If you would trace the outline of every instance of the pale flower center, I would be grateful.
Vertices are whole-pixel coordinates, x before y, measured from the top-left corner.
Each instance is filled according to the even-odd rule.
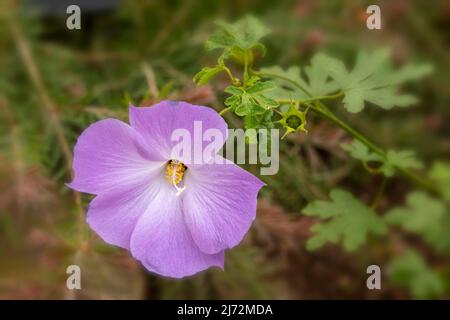
[[[184,186],[180,187],[180,185],[183,181],[184,176],[187,169],[187,167],[181,162],[177,160],[170,160],[167,165],[166,168],[166,179],[169,183],[170,184],[174,186],[177,191],[177,196],[181,194],[186,188],[186,186]]]

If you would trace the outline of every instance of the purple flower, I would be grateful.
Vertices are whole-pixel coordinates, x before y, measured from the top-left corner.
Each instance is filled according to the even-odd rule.
[[[173,150],[178,141],[172,141],[172,133],[178,128],[195,135],[195,124],[201,123],[203,132],[209,129],[219,130],[225,140],[227,133],[227,124],[213,109],[181,102],[164,101],[151,107],[130,107],[130,125],[115,119],[106,119],[94,123],[81,134],[74,149],[74,164],[75,178],[69,185],[72,189],[96,195],[89,207],[87,221],[91,228],[106,242],[126,249],[150,271],[166,276],[178,278],[194,274],[212,266],[224,267],[224,250],[236,246],[249,229],[255,217],[258,191],[264,184],[257,178],[231,162],[215,163],[223,158],[214,154],[198,163],[191,162],[183,154],[178,158],[173,158]],[[192,150],[198,148],[198,144],[193,143]],[[206,150],[202,144],[200,151]]]

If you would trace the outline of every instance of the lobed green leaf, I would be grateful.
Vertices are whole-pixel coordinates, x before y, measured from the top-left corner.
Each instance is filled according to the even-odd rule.
[[[427,243],[435,248],[439,251],[445,253],[450,254],[450,233],[447,231],[450,230],[450,212],[444,203],[422,192],[413,192],[408,195],[406,201],[406,206],[392,209],[385,215],[385,220],[388,224],[399,226],[407,231],[421,235]]]
[[[444,282],[441,276],[429,267],[420,255],[414,251],[410,250],[405,253],[401,256],[393,260],[389,265],[390,273],[389,273],[393,283],[408,288],[415,299],[429,299],[441,295],[445,290]]]
[[[373,210],[362,202],[354,197],[351,193],[339,189],[331,190],[330,197],[330,201],[324,201],[320,200],[312,202],[305,207],[303,211],[304,215],[320,217],[323,221],[314,225],[311,229],[315,235],[309,239],[307,243],[307,249],[314,250],[321,247],[327,242],[335,244],[341,241],[344,248],[349,251],[353,251],[359,248],[366,240],[368,233],[380,235],[386,232],[386,228],[383,220],[379,218]]]

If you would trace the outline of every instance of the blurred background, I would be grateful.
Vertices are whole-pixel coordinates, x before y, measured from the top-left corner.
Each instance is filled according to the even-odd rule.
[[[325,198],[331,188],[339,186],[351,191],[362,201],[369,201],[379,188],[381,179],[368,174],[357,161],[351,160],[339,145],[350,140],[343,131],[324,120],[314,119],[308,124],[309,133],[291,135],[281,144],[280,169],[278,175],[262,177],[268,184],[260,193],[257,218],[250,232],[238,247],[226,253],[225,272],[213,269],[182,280],[171,280],[147,273],[126,251],[107,245],[88,229],[84,219],[89,196],[72,193],[64,184],[69,181],[73,144],[80,132],[92,122],[109,117],[127,120],[128,101],[147,106],[161,99],[177,99],[222,109],[226,79],[219,78],[210,85],[196,87],[191,79],[203,66],[215,64],[216,54],[205,52],[203,44],[213,29],[213,22],[219,18],[235,20],[251,12],[273,30],[266,38],[267,54],[258,65],[306,65],[313,54],[320,51],[352,63],[359,48],[370,49],[387,46],[392,49],[392,59],[398,66],[410,61],[433,63],[435,70],[431,77],[408,86],[407,90],[421,97],[422,102],[410,108],[385,111],[379,108],[368,108],[356,116],[341,113],[346,120],[382,146],[415,150],[426,165],[450,158],[450,54],[450,1],[383,1],[331,0],[255,1],[251,0],[203,1],[109,0],[99,1],[19,1],[3,0],[0,6],[0,299],[262,299],[309,299],[348,298],[371,299],[450,298],[450,252],[437,251],[417,235],[394,229],[381,239],[370,239],[361,250],[349,254],[337,245],[328,245],[317,251],[306,251],[305,243],[316,220],[301,214],[302,208],[312,199]],[[403,203],[405,196],[414,187],[402,178],[393,178],[379,206],[381,212]],[[66,266],[78,264],[82,271],[82,290],[66,290]],[[366,267],[375,263],[382,268],[382,290],[367,290]],[[366,8],[370,3],[381,6],[382,30],[366,29]],[[65,9],[70,3],[81,6],[81,30],[67,30]],[[228,113],[225,118],[231,127],[242,127],[241,120]],[[407,258],[401,258],[405,251],[411,252]]]

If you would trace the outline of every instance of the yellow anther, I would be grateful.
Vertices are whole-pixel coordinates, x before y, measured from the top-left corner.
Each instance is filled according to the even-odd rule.
[[[173,185],[177,191],[177,195],[181,194],[182,190],[183,192],[185,188],[185,186],[184,186],[180,188],[179,185],[182,181],[184,177],[185,172],[187,168],[183,163],[176,160],[170,160],[167,165],[166,170],[166,179],[169,183]]]

